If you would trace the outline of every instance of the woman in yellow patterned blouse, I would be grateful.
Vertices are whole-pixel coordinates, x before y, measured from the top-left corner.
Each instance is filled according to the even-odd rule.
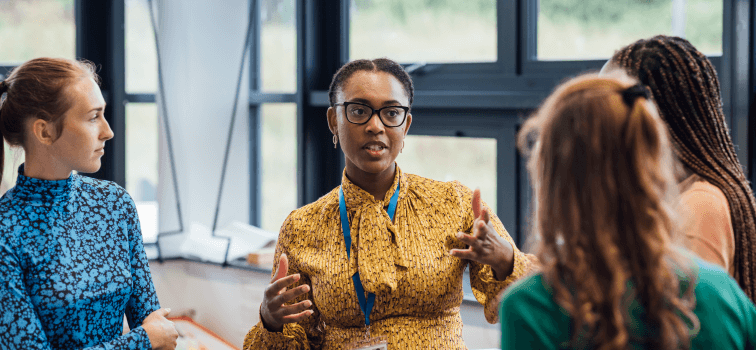
[[[341,185],[315,202],[293,211],[282,225],[276,250],[277,268],[260,308],[261,322],[251,329],[245,340],[244,349],[352,349],[355,341],[367,338],[387,341],[389,349],[466,349],[461,334],[462,324],[459,312],[463,295],[462,284],[464,268],[469,264],[473,293],[484,307],[486,320],[496,323],[498,294],[510,283],[526,274],[536,263],[535,258],[518,250],[498,218],[480,200],[480,195],[456,181],[440,182],[401,172],[395,162],[412,121],[409,111],[414,94],[410,76],[396,63],[387,59],[350,61],[335,74],[329,93],[331,106],[327,113],[329,127],[333,134],[334,147],[340,142],[346,162]]]

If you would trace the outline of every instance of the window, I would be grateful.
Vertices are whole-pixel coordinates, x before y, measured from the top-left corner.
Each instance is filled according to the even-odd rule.
[[[0,196],[15,185],[17,177],[17,172],[18,168],[24,161],[25,157],[23,149],[20,147],[10,147],[7,143],[3,141],[4,152],[4,160],[3,173],[0,185]]]
[[[154,242],[157,238],[157,229],[158,205],[157,190],[159,169],[158,156],[159,141],[158,114],[156,103],[128,103],[126,109],[126,189],[135,202],[140,216],[142,231],[145,242]]]
[[[497,62],[497,13],[495,0],[440,1],[410,0],[400,1],[378,0],[353,0],[350,7],[349,34],[349,59],[387,57],[402,63],[424,62],[439,63],[466,62]]]
[[[290,212],[297,208],[297,142],[296,138],[297,124],[297,105],[292,103],[284,104],[263,104],[260,111],[261,137],[261,185],[259,189],[261,192],[260,227],[271,232],[278,232],[282,224]]]
[[[260,86],[264,91],[287,92],[296,92],[296,36],[295,13],[295,3],[291,0],[263,0],[260,5],[261,37],[261,82]]]
[[[125,61],[126,71],[126,91],[129,93],[149,93],[154,94],[157,90],[157,56],[154,36],[148,4],[148,0],[125,0],[125,49],[126,57]]]
[[[536,52],[538,60],[570,60],[609,59],[616,50],[637,40],[659,34],[674,35],[686,38],[701,51],[710,56],[722,55],[723,2],[707,0],[638,0],[615,2],[599,0],[539,0],[537,12],[537,47]]]
[[[408,135],[405,139],[405,144],[402,152],[397,159],[397,163],[402,171],[441,181],[448,181],[457,180],[472,190],[480,188],[482,198],[491,208],[495,214],[497,210],[497,140],[492,138],[481,138],[446,136],[432,136]]]
[[[12,0],[8,1],[0,1],[0,52],[0,65],[10,66],[19,64],[30,59],[43,56],[71,58],[75,58],[75,39],[74,0],[41,1],[29,0]]]

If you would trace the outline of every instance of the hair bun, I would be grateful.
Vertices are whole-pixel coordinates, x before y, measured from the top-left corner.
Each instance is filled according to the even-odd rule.
[[[637,98],[642,97],[646,99],[650,99],[651,95],[650,90],[646,86],[639,83],[630,87],[626,89],[622,92],[622,98],[626,105],[632,106]]]

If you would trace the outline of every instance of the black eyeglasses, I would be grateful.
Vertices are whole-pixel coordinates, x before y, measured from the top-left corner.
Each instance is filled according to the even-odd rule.
[[[402,106],[388,106],[376,110],[369,106],[358,102],[345,102],[334,104],[335,107],[340,105],[344,107],[347,120],[354,124],[361,125],[365,124],[371,119],[373,115],[377,113],[382,123],[387,127],[397,127],[403,124],[410,108]]]

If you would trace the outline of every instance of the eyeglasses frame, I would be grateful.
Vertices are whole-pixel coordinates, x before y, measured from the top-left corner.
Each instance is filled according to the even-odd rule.
[[[377,109],[377,110],[366,104],[358,102],[343,102],[334,104],[333,106],[344,106],[344,114],[348,122],[357,125],[363,125],[368,123],[372,119],[373,115],[377,114],[380,121],[386,127],[393,128],[402,126],[405,122],[410,109],[410,107],[400,106],[387,106]],[[360,105],[371,109],[372,112],[369,117],[365,122],[359,123],[354,122],[349,119],[347,112],[347,107],[350,105]],[[405,112],[402,122],[397,125],[393,126],[387,125],[381,116],[380,112],[388,108],[399,108],[404,110]]]

